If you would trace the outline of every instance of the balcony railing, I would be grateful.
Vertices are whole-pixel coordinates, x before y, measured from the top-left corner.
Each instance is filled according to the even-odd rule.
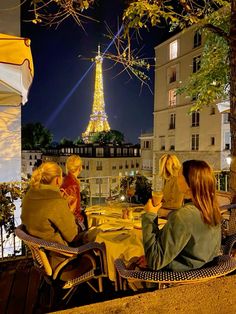
[[[80,179],[81,191],[81,201],[82,207],[90,206],[103,203],[107,200],[110,200],[121,197],[122,193],[121,180],[125,177],[119,176],[109,176],[105,177],[98,177],[82,178]],[[9,259],[15,256],[24,255],[25,253],[22,247],[22,243],[15,236],[13,232],[8,234],[5,228],[4,224],[2,224],[0,219],[0,259],[4,260]],[[229,191],[229,171],[225,171],[221,172],[215,172],[217,183],[217,189],[223,191]],[[13,227],[20,224],[21,201],[18,197],[14,202],[15,209],[12,215]],[[24,190],[25,190],[25,182],[18,182],[17,186]],[[0,198],[3,195],[2,190],[3,183],[0,183]],[[14,187],[17,183],[13,182],[6,184],[10,187]]]

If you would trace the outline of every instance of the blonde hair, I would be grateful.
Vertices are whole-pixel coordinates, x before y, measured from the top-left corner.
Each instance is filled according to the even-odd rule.
[[[182,171],[184,176],[187,183],[190,188],[192,195],[192,200],[195,206],[198,208],[202,215],[203,220],[206,224],[213,225],[218,225],[221,220],[221,216],[218,204],[216,198],[216,180],[213,172],[211,168],[205,161],[197,160],[188,160],[183,163]]]
[[[82,159],[77,155],[72,155],[68,157],[66,163],[66,170],[68,174],[68,172],[75,173],[77,171],[80,166],[82,166]]]
[[[44,162],[35,170],[33,171],[32,176],[30,182],[30,186],[35,189],[40,188],[40,184],[50,184],[55,177],[62,177],[62,170],[59,165],[55,162]]]
[[[175,176],[177,177],[180,169],[181,169],[181,164],[177,156],[168,154],[164,154],[159,160],[159,176],[166,180],[168,180],[170,177]]]

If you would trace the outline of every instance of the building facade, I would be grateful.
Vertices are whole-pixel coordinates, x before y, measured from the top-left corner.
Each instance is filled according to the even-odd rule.
[[[94,197],[98,196],[107,197],[117,193],[119,188],[120,179],[125,176],[140,174],[141,163],[140,152],[140,145],[118,145],[120,146],[109,144],[105,145],[91,144],[82,144],[74,147],[51,148],[45,151],[42,156],[42,161],[55,161],[62,167],[64,174],[66,171],[66,159],[73,154],[78,154],[82,159],[82,165],[83,169],[80,176],[82,188],[89,184],[90,195]]]
[[[42,151],[40,150],[23,150],[21,154],[21,173],[23,178],[29,178],[31,175],[34,169],[36,168],[41,164],[42,160]]]
[[[140,142],[141,152],[141,170],[140,170],[142,175],[148,178],[150,182],[152,182],[153,168],[153,133],[142,133],[139,138]]]
[[[188,159],[204,159],[212,166],[214,170],[228,169],[226,158],[229,154],[230,142],[229,113],[220,114],[215,104],[207,106],[200,111],[196,111],[190,114],[190,108],[194,103],[194,99],[192,99],[185,94],[176,95],[176,89],[186,82],[190,75],[200,69],[204,37],[193,27],[190,28],[181,32],[159,45],[155,49],[156,62],[155,81],[154,104],[153,170],[154,187],[158,189],[158,159],[165,153],[172,153],[177,155],[181,162]]]

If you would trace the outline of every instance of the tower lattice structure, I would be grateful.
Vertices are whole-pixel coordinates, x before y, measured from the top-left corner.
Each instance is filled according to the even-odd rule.
[[[93,103],[92,109],[92,113],[90,115],[90,119],[86,130],[83,134],[82,132],[82,137],[85,143],[89,143],[91,138],[95,133],[105,131],[105,132],[110,131],[110,128],[107,115],[105,111],[105,106],[104,95],[103,84],[102,65],[103,59],[100,52],[100,46],[98,46],[98,53],[96,57],[95,58],[96,67],[95,74],[95,85]]]

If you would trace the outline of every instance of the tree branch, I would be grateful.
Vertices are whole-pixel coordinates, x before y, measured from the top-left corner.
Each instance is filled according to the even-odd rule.
[[[204,28],[205,28],[218,35],[226,40],[228,44],[230,42],[230,38],[228,34],[220,28],[213,25],[213,24],[208,23],[206,24],[205,24],[201,27]]]

